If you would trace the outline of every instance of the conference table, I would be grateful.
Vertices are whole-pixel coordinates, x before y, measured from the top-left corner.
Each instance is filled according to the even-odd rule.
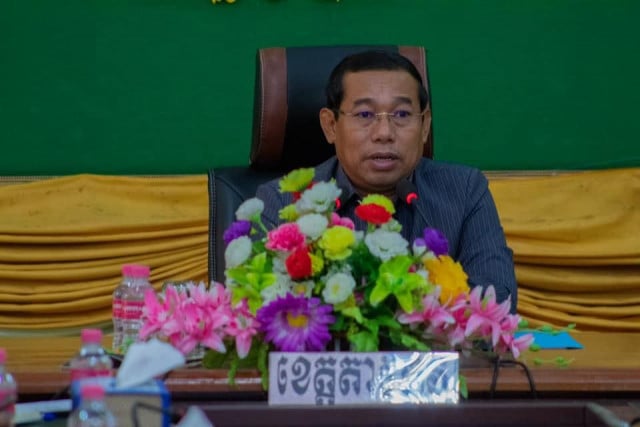
[[[585,348],[577,350],[544,350],[524,353],[520,359],[529,369],[535,388],[535,398],[524,369],[516,365],[501,366],[495,378],[494,365],[483,359],[461,359],[461,374],[466,377],[469,396],[459,411],[481,411],[489,407],[519,408],[520,414],[525,414],[528,408],[539,414],[539,407],[558,408],[559,404],[566,410],[566,405],[581,409],[588,401],[602,404],[620,419],[629,420],[640,416],[640,333],[576,332],[571,333]],[[7,349],[9,355],[7,368],[18,381],[20,401],[46,399],[64,393],[69,383],[69,373],[64,366],[80,346],[79,337],[26,337],[0,337],[0,346]],[[226,370],[191,367],[176,369],[166,376],[165,383],[175,402],[196,402],[208,412],[214,410],[241,411],[245,416],[254,412],[258,420],[263,417],[260,412],[269,408],[265,403],[267,396],[261,385],[259,374],[256,370],[239,370],[233,385],[229,383]],[[556,366],[553,362],[559,356],[571,361],[567,367]],[[547,362],[540,365],[533,362],[541,358]],[[376,416],[383,420],[384,413]],[[275,415],[277,410],[270,410]]]

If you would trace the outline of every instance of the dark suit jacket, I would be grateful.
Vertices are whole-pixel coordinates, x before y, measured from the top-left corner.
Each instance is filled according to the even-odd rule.
[[[423,234],[424,227],[438,228],[449,240],[449,254],[461,263],[469,278],[470,286],[485,286],[494,284],[498,301],[505,301],[510,295],[512,312],[516,312],[517,300],[517,286],[514,271],[512,251],[508,248],[493,199],[489,190],[487,180],[479,170],[465,166],[444,163],[422,158],[410,179],[417,189],[418,199],[410,205],[397,200],[395,217],[402,224],[404,237],[410,242]],[[327,181],[334,177],[342,190],[340,214],[354,220],[357,229],[364,230],[366,225],[354,215],[354,209],[358,205],[359,199],[335,156],[316,167],[315,181]],[[290,194],[279,193],[277,179],[259,187],[256,196],[265,202],[263,220],[268,227],[278,225],[278,210],[292,202]]]

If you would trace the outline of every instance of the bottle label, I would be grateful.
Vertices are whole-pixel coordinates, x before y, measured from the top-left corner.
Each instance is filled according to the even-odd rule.
[[[2,412],[9,414],[11,418],[15,413],[15,403],[17,391],[15,387],[8,387],[0,390],[0,409],[0,420]]]
[[[81,379],[86,378],[111,376],[111,371],[108,369],[96,369],[94,368],[90,369],[82,368],[77,369],[70,369],[70,376],[72,381]]]
[[[120,298],[115,298],[113,299],[112,308],[112,314],[113,318],[118,318],[122,317],[122,299]]]
[[[141,318],[144,305],[144,301],[127,301],[122,303],[122,313],[121,318],[125,320],[137,320]]]

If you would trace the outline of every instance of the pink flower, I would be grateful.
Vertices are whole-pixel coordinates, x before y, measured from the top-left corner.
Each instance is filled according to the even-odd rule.
[[[199,343],[206,347],[222,353],[226,352],[226,348],[223,341],[225,335],[224,328],[230,320],[230,315],[228,307],[223,306],[219,306],[214,309],[197,303],[191,299],[184,301],[175,317],[180,326],[180,335],[170,337],[172,344],[185,355],[191,352]]]
[[[222,306],[231,308],[231,294],[221,283],[212,283],[208,291],[202,282],[199,286],[189,285],[188,290],[189,295],[193,300],[197,304],[208,309],[214,309]]]
[[[167,287],[162,303],[153,291],[148,291],[145,295],[144,320],[140,335],[144,339],[154,334],[167,339],[170,343],[184,354],[188,354],[199,344],[224,353],[226,349],[223,341],[228,334],[225,330],[232,318],[230,292],[220,284],[214,284],[208,292],[204,284],[196,285],[190,284],[185,291],[179,291],[174,287]]]
[[[469,306],[471,313],[468,320],[465,331],[465,336],[468,337],[475,333],[479,334],[483,338],[491,338],[492,345],[495,347],[499,339],[502,332],[502,322],[509,312],[510,306],[510,300],[508,299],[499,305],[496,301],[495,288],[491,284],[485,291],[484,299],[482,297],[483,288],[479,286],[475,287],[470,294]]]
[[[424,323],[428,325],[427,332],[438,335],[442,334],[447,326],[455,323],[455,321],[451,313],[444,307],[440,305],[439,301],[440,287],[436,287],[433,293],[426,295],[423,299],[422,304],[423,308],[422,312],[416,312],[408,314],[403,313],[398,316],[398,321],[405,324]]]
[[[158,297],[154,290],[146,290],[144,297],[143,318],[143,323],[139,333],[140,339],[145,339],[158,332],[163,332],[167,327],[167,325],[171,326],[172,315],[176,308],[180,303],[180,297],[174,288],[169,288],[166,293],[161,303]]]
[[[521,352],[529,348],[533,342],[534,338],[532,334],[525,334],[515,338],[515,333],[518,327],[520,320],[520,316],[516,315],[508,315],[501,323],[502,332],[496,347],[496,351],[499,353],[506,353],[510,351],[513,355],[514,358],[518,358]]]
[[[279,250],[289,252],[305,244],[305,235],[300,231],[299,226],[295,223],[286,223],[273,230],[268,232],[267,239],[266,248],[272,250]]]
[[[331,214],[331,224],[334,226],[342,226],[348,228],[352,230],[355,230],[355,225],[353,221],[349,218],[347,217],[340,217],[337,213],[333,212]]]
[[[465,331],[468,321],[467,296],[464,294],[459,294],[448,307],[448,309],[454,320],[454,326],[448,330],[447,335],[448,341],[452,349],[453,348],[460,345],[466,348],[470,348],[472,344],[465,342]]]
[[[244,358],[250,351],[253,336],[257,335],[258,322],[249,310],[247,300],[243,299],[233,310],[231,321],[227,327],[226,332],[231,336],[235,337],[236,348],[239,358]]]

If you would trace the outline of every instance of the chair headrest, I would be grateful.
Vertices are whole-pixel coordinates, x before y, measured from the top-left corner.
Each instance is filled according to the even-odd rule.
[[[422,77],[424,85],[431,99],[424,47],[417,46],[358,46],[277,47],[260,49],[257,53],[252,145],[250,157],[251,165],[254,169],[286,171],[297,168],[315,166],[335,154],[334,146],[327,143],[319,122],[319,110],[326,105],[324,89],[331,71],[345,56],[361,51],[373,49],[395,51],[406,57],[415,65]],[[433,139],[431,129],[422,155],[430,158],[433,154]]]

